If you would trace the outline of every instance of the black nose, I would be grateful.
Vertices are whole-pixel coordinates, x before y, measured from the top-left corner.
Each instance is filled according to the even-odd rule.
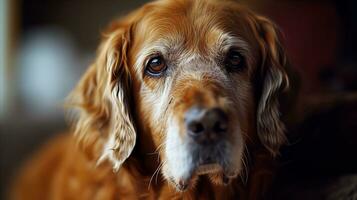
[[[196,142],[205,144],[215,142],[219,140],[227,131],[228,127],[228,121],[227,116],[223,110],[219,108],[213,108],[207,109],[194,107],[188,110],[185,115],[185,121],[188,133]]]

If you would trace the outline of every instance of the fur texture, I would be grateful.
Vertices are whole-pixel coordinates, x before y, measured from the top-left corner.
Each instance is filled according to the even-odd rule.
[[[74,133],[62,136],[46,146],[26,165],[14,187],[13,199],[212,199],[262,199],[266,193],[270,181],[273,176],[274,158],[279,152],[279,147],[285,142],[284,125],[280,119],[279,100],[281,93],[289,87],[287,59],[282,48],[278,31],[274,24],[268,20],[231,1],[197,0],[161,0],[147,4],[123,18],[115,21],[109,26],[104,35],[95,62],[90,66],[69,98],[69,104],[72,108]],[[185,111],[195,106],[210,108],[220,108],[226,112],[229,119],[228,129],[230,134],[212,151],[220,159],[218,172],[206,166],[207,173],[197,174],[198,149],[188,137],[184,122]],[[156,55],[164,57],[167,68],[163,77],[151,77],[145,72],[147,60]],[[225,56],[233,49],[237,51],[244,57],[244,66],[238,72],[229,72],[224,65]]]

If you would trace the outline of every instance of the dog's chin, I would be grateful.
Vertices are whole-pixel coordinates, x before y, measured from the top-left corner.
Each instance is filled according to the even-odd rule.
[[[180,180],[177,182],[171,180],[177,190],[183,192],[191,188],[194,188],[197,182],[201,177],[206,176],[207,176],[209,181],[214,184],[217,185],[227,185],[239,174],[236,172],[232,172],[228,170],[225,170],[220,164],[216,163],[212,163],[208,164],[204,164],[200,165],[194,170],[193,170],[192,174],[189,179],[184,180]]]

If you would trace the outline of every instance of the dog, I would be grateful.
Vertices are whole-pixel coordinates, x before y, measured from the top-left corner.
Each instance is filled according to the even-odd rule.
[[[222,199],[262,199],[267,197],[269,185],[274,175],[275,160],[280,148],[286,141],[285,127],[283,118],[287,112],[280,105],[289,92],[289,65],[281,40],[281,34],[273,22],[232,1],[198,0],[159,0],[147,4],[118,20],[113,21],[105,31],[95,59],[68,98],[73,124],[73,134],[60,135],[42,148],[20,173],[13,190],[13,199]]]

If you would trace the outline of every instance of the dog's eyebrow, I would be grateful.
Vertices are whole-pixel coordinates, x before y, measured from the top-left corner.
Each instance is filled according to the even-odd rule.
[[[222,33],[218,38],[216,45],[220,51],[227,52],[229,49],[234,48],[238,49],[243,54],[248,54],[250,51],[250,47],[248,43],[245,40],[238,36],[236,36],[232,34],[226,33]]]
[[[216,48],[219,52],[226,53],[231,49],[234,49],[238,51],[247,61],[247,63],[252,63],[254,59],[254,56],[252,52],[252,48],[250,44],[243,38],[234,34],[228,33],[224,33],[220,34],[216,43]]]

